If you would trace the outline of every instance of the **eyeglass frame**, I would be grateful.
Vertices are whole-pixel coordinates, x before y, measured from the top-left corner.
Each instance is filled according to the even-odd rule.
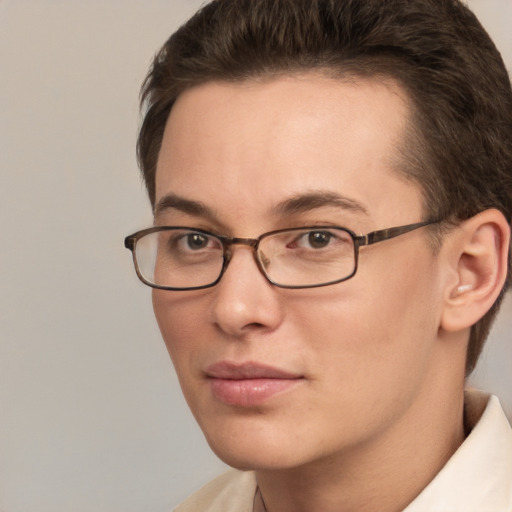
[[[254,258],[258,268],[267,281],[276,287],[288,289],[301,289],[314,288],[333,285],[351,279],[358,271],[359,248],[394,238],[426,226],[441,223],[440,219],[420,222],[373,231],[366,234],[357,235],[354,231],[344,227],[332,225],[293,227],[295,228],[284,228],[263,233],[256,238],[230,237],[187,226],[155,226],[138,231],[124,238],[124,246],[131,251],[136,273],[140,280],[150,288],[173,291],[187,291],[211,288],[220,282],[233,256],[232,245],[245,245],[252,248]],[[354,268],[351,274],[340,279],[324,283],[308,285],[283,285],[275,282],[266,273],[262,263],[258,257],[257,250],[262,240],[270,236],[280,233],[293,230],[322,230],[325,229],[333,229],[342,230],[350,235],[354,243]],[[151,233],[178,229],[183,229],[214,237],[221,242],[223,250],[223,263],[218,277],[211,283],[199,286],[179,288],[152,283],[145,278],[140,271],[136,255],[136,245],[138,240]]]

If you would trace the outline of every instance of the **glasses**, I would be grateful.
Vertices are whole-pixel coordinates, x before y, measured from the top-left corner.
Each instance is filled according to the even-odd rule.
[[[233,255],[233,245],[245,245],[251,247],[258,268],[268,281],[276,286],[284,288],[310,288],[331,285],[347,280],[355,275],[358,265],[359,248],[387,240],[440,221],[427,221],[371,232],[365,235],[358,235],[346,228],[335,226],[314,226],[276,230],[265,233],[255,239],[247,238],[233,238],[190,227],[170,226],[153,227],[139,231],[125,238],[125,245],[132,253],[136,272],[141,281],[150,287],[167,290],[193,290],[211,287],[218,283],[226,270]]]

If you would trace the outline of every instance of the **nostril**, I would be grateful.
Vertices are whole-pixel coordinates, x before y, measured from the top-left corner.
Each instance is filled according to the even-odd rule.
[[[245,327],[246,330],[255,330],[265,328],[265,325],[261,323],[255,322],[248,324]]]

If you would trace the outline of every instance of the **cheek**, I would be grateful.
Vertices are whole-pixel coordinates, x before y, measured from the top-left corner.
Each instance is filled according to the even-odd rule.
[[[370,284],[368,290],[359,288],[357,293],[350,293],[343,299],[333,300],[322,305],[304,307],[302,314],[305,321],[302,325],[309,333],[310,353],[308,358],[312,366],[317,399],[318,416],[327,419],[329,424],[346,426],[347,416],[355,437],[357,429],[373,431],[392,421],[394,417],[407,408],[424,386],[432,353],[432,339],[435,334],[434,321],[427,325],[422,314],[418,314],[420,295],[412,281],[408,287],[403,281],[399,284],[388,282],[387,295]],[[409,291],[405,298],[397,298],[403,291]],[[391,301],[391,295],[396,293],[396,298]]]
[[[393,259],[388,259],[386,264],[371,265],[364,261],[353,280],[324,289],[322,298],[313,296],[296,302],[295,320],[308,335],[311,352],[311,360],[315,361],[318,370],[347,386],[359,389],[370,389],[380,395],[379,389],[395,382],[415,378],[414,373],[424,371],[437,332],[439,315],[436,309],[437,300],[432,282],[435,278],[434,268],[426,260],[421,263],[422,272],[418,274],[411,266],[389,263]]]
[[[437,260],[426,245],[426,241],[417,233],[415,239],[401,238],[388,241],[387,246],[378,244],[368,248],[369,250],[361,259],[362,282],[365,288],[366,304],[369,320],[373,321],[372,317],[381,322],[381,327],[407,333],[407,329],[420,329],[422,334],[425,328],[431,331],[437,319],[435,309],[441,302],[437,295],[439,290]]]
[[[185,296],[183,292],[176,292],[154,289],[152,296],[154,313],[164,341],[176,370],[179,374],[185,362],[197,348],[197,327],[201,322],[200,308],[195,307],[190,296]]]
[[[194,293],[188,293],[153,290],[153,307],[158,324],[176,373],[184,396],[193,414],[202,409],[201,401],[203,396],[201,385],[202,381],[198,372],[198,361],[208,360],[212,346],[212,338],[206,322],[204,301],[197,298]]]

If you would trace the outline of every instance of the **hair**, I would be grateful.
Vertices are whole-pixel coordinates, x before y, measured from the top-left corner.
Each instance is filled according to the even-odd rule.
[[[393,80],[407,92],[411,103],[411,124],[400,151],[400,172],[417,183],[423,193],[425,217],[456,224],[486,209],[495,208],[502,212],[510,224],[512,220],[512,93],[510,80],[499,52],[473,13],[459,0],[214,0],[207,4],[169,38],[155,57],[141,90],[141,107],[144,114],[137,145],[137,154],[152,206],[155,202],[155,173],[165,126],[174,103],[181,92],[210,81],[238,82],[259,79],[268,79],[285,74],[318,71],[334,77]],[[511,266],[509,257],[507,281],[498,299],[484,317],[472,327],[467,351],[466,374],[474,368],[506,290],[511,281]]]

